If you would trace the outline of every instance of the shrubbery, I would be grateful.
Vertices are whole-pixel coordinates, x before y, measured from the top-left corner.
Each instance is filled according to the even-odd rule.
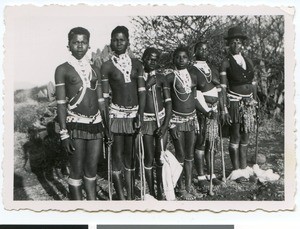
[[[14,131],[22,132],[27,134],[28,128],[32,127],[34,123],[40,119],[46,111],[47,108],[45,104],[41,103],[30,103],[24,102],[26,103],[15,104],[14,119]]]

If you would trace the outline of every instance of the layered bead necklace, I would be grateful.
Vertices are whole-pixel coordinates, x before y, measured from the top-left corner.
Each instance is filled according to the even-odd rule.
[[[188,100],[191,94],[191,86],[192,84],[191,77],[187,69],[183,69],[181,70],[175,70],[174,73],[175,76],[173,86],[175,93],[176,97],[181,101],[184,102]],[[180,92],[176,87],[176,81],[178,81],[182,86],[184,90],[184,92]],[[178,96],[184,94],[188,94],[186,99],[182,99]]]

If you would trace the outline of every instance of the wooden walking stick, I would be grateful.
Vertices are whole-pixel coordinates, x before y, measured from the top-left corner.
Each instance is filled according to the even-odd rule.
[[[209,194],[210,196],[214,196],[213,188],[213,184],[212,182],[213,178],[212,175],[213,177],[214,165],[214,147],[215,145],[214,126],[212,132],[213,130],[212,136],[213,134],[212,146],[210,148],[210,179]]]
[[[214,196],[213,187],[213,182],[212,184],[213,176],[212,178],[213,174],[214,167],[213,158],[214,145],[214,141],[213,139],[212,146],[210,152],[210,179],[209,194],[210,196]]]
[[[223,145],[222,130],[222,126],[220,121],[219,120],[219,124],[220,138],[220,143],[221,151],[222,167],[222,180],[225,184],[226,182],[225,167],[225,163],[224,154]]]
[[[138,148],[139,154],[140,172],[140,182],[141,200],[143,200],[145,199],[146,191],[146,184],[145,173],[144,168],[145,170],[144,161],[144,152],[143,141],[141,132],[139,132],[138,135]]]
[[[107,154],[108,166],[108,188],[109,196],[109,200],[112,201],[112,189],[113,191],[112,182],[112,156],[111,151],[112,143],[111,139],[107,139],[107,148],[106,146],[107,150]],[[109,126],[108,128],[109,136],[111,136],[110,129],[110,117],[109,120]]]
[[[111,153],[111,146],[109,142],[107,147],[108,155],[107,157],[108,161],[108,183],[109,199],[111,202],[112,198],[112,167],[111,165],[112,163],[111,158],[112,160],[111,156],[112,158]]]
[[[256,139],[255,154],[255,164],[257,164],[258,160],[258,142],[259,126],[259,116],[258,112],[259,108],[257,103],[256,108]]]
[[[159,114],[158,107],[157,96],[156,92],[155,85],[152,86],[152,91],[154,106],[156,120],[158,128],[161,126],[160,123],[159,117],[158,114],[159,116],[158,112]],[[160,138],[161,150],[164,151],[163,140],[163,138]]]

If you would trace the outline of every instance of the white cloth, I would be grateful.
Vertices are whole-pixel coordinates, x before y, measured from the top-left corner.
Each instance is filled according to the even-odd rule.
[[[175,157],[170,151],[166,150],[161,153],[161,160],[163,164],[162,170],[162,174],[163,186],[166,197],[166,200],[170,201],[175,200],[176,200],[174,189],[182,171],[182,167]]]
[[[218,91],[216,87],[214,87],[210,90],[205,92],[202,92],[204,96],[217,97],[218,97]]]
[[[196,93],[197,93],[197,97],[196,95],[198,101],[199,101],[200,104],[206,112],[209,112],[211,110],[208,106],[205,100],[203,93],[201,91],[197,90]]]
[[[114,55],[113,55],[111,59],[115,67],[121,71],[124,77],[125,83],[129,83],[131,82],[131,78],[130,78],[132,67],[132,63],[131,59],[128,54],[127,52],[118,56]]]
[[[257,177],[259,181],[263,183],[263,182],[270,181],[275,181],[279,179],[280,177],[278,174],[274,173],[272,169],[264,170],[260,169],[258,165],[256,164],[252,166],[254,167],[252,168],[251,169],[248,165],[245,169],[240,169],[232,171],[230,175],[228,176],[227,180],[235,180],[241,177],[244,177],[248,179],[253,175]]]
[[[258,165],[256,163],[253,167],[254,174],[256,175],[260,182],[263,182],[261,183],[268,181],[275,181],[279,179],[281,177],[277,174],[275,172],[274,174],[272,169],[264,170],[260,169]]]
[[[253,170],[253,169],[248,166],[244,169],[241,169],[233,170],[229,176],[228,175],[227,180],[235,180],[241,177],[245,177],[247,179],[251,178],[249,177],[253,175],[254,175]]]
[[[240,54],[232,55],[235,60],[239,66],[241,66],[245,71],[246,69],[246,64],[245,60],[241,54],[239,53]]]

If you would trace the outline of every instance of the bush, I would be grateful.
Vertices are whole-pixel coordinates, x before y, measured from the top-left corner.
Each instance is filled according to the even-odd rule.
[[[14,119],[14,131],[22,132],[27,134],[28,128],[33,127],[33,124],[41,118],[46,111],[47,106],[46,108],[45,104],[33,103],[24,103],[20,104],[15,104]]]
[[[29,94],[28,90],[22,90],[24,89],[15,91],[14,96],[14,100],[15,104],[22,103],[26,102],[28,99]]]

